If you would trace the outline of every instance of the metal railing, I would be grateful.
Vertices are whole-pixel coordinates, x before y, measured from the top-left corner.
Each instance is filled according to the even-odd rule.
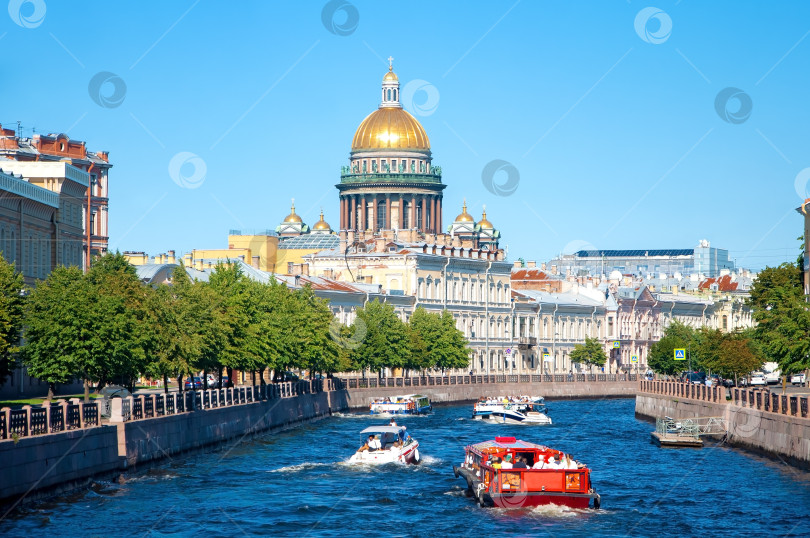
[[[756,389],[733,387],[729,388],[717,386],[710,386],[663,380],[641,380],[639,391],[643,393],[658,394],[715,403],[732,403],[738,406],[790,416],[809,419],[808,410],[810,398],[803,396],[773,394],[767,389]]]
[[[276,399],[343,389],[341,380],[326,379],[221,389],[175,392],[167,394],[147,394],[109,400],[111,410],[109,422],[125,422],[230,406],[243,405]],[[106,411],[101,409],[103,402],[97,401],[85,403],[74,397],[70,402],[59,400],[39,406],[26,405],[20,409],[0,408],[0,440],[16,440],[25,437],[98,426],[102,424],[101,411],[105,411],[104,423],[107,423]]]
[[[638,374],[536,374],[499,374],[497,375],[463,375],[383,378],[379,379],[375,377],[359,378],[353,377],[333,380],[337,388],[352,389],[371,389],[385,387],[391,388],[408,387],[424,387],[441,385],[516,383],[523,384],[540,383],[626,382],[630,381],[634,382],[638,380]]]

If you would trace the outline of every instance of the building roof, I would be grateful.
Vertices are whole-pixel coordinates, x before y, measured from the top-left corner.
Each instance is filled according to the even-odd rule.
[[[333,250],[338,248],[340,240],[338,236],[333,234],[305,234],[288,238],[279,242],[279,250]]]
[[[638,257],[647,257],[660,256],[664,257],[687,256],[694,256],[694,249],[659,249],[657,250],[581,250],[576,252],[574,256],[583,258]]]

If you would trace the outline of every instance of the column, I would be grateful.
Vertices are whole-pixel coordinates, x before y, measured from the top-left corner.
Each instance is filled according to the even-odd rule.
[[[349,227],[352,231],[357,229],[357,202],[356,195],[351,195],[349,199],[350,204],[349,205],[350,214],[349,215]]]
[[[360,231],[365,231],[367,228],[366,218],[367,214],[367,206],[366,202],[365,195],[360,195]]]
[[[404,228],[403,223],[404,225],[404,198],[401,193],[399,197],[398,218],[399,216],[398,223],[398,227],[400,230]]]
[[[427,224],[427,197],[423,195],[421,198],[422,214],[422,220],[421,231],[425,232],[428,231]]]
[[[436,219],[437,201],[436,196],[431,196],[430,203],[430,228],[433,233],[437,233]]]
[[[377,223],[378,213],[378,198],[376,194],[375,194],[373,199],[372,206],[371,220],[370,227],[372,232],[376,233],[379,227],[381,227],[381,223]]]
[[[410,214],[409,225],[411,229],[416,228],[416,195],[412,195],[411,202],[409,210]]]
[[[385,230],[391,230],[392,226],[391,225],[391,203],[390,194],[386,194],[386,213]]]
[[[443,228],[442,221],[442,200],[441,196],[437,196],[437,210],[436,217],[438,225],[437,233],[442,233]]]

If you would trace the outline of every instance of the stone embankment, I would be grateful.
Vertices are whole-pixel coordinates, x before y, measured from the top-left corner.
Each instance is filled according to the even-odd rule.
[[[810,469],[810,417],[808,413],[809,397],[776,394],[766,390],[714,387],[669,381],[641,381],[636,400],[635,413],[640,416],[650,418],[671,417],[677,419],[704,417],[722,417],[727,425],[727,442],[731,445],[771,456],[798,467]]]
[[[0,413],[0,503],[12,508],[23,501],[85,485],[98,476],[110,477],[148,462],[203,448],[241,439],[248,435],[289,426],[328,415],[333,411],[347,409],[346,391],[335,389],[331,380],[226,389],[140,396],[110,400],[108,410],[103,402],[58,401],[52,404],[15,410],[3,408]]]
[[[549,399],[631,397],[635,396],[638,385],[635,374],[579,374],[571,375],[557,374],[553,375],[493,375],[389,378],[381,380],[374,378],[351,378],[340,380],[347,390],[348,406],[353,409],[367,408],[376,398],[419,393],[429,397],[432,403],[442,403],[474,401],[482,397],[525,395],[542,396]]]

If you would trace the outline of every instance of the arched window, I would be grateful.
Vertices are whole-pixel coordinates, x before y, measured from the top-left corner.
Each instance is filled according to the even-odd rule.
[[[398,90],[394,89],[394,101],[397,101],[397,91]]]
[[[388,89],[387,94],[387,100],[390,101],[392,100],[392,94],[391,89]]]

